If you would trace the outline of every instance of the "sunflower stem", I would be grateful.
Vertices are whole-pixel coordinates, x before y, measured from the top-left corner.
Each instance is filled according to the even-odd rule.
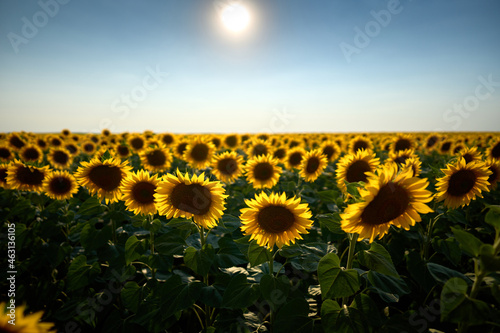
[[[349,244],[348,257],[347,261],[346,270],[352,269],[353,259],[354,259],[355,249],[359,235],[356,233],[351,233],[353,234],[349,234]],[[344,297],[342,301],[343,305],[346,305],[348,301],[348,297]]]
[[[205,305],[205,311],[204,309],[205,317],[205,328],[211,327],[211,323],[212,319],[210,313],[211,315],[211,307],[207,305]],[[201,248],[202,250],[206,242],[206,239],[210,230],[208,231],[206,237],[204,233],[204,228],[200,225],[198,228],[200,234],[200,238]],[[208,273],[203,276],[203,281],[205,285],[209,286],[209,278]]]
[[[152,230],[150,230],[150,251],[152,259],[154,259],[154,252],[155,254],[154,245],[154,231]],[[151,226],[153,219],[154,216],[152,215],[148,215],[148,221],[150,225]],[[156,273],[154,268],[151,268],[152,278],[154,281],[155,279],[155,273]],[[154,266],[153,264],[152,266]]]

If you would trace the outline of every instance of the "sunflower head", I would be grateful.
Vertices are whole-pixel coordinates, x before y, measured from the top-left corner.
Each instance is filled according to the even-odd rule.
[[[322,154],[321,150],[318,149],[307,152],[301,162],[299,175],[308,182],[312,182],[318,178],[321,174],[328,164],[328,161],[325,155]]]
[[[7,189],[9,188],[7,181],[7,177],[8,165],[6,164],[0,164],[0,187]]]
[[[416,146],[416,144],[412,136],[408,134],[398,134],[394,140],[391,146],[391,151],[396,153],[400,151],[409,150],[413,150]]]
[[[0,144],[0,161],[6,162],[9,161],[14,158],[14,154],[12,153],[11,148],[6,145]]]
[[[73,158],[69,151],[64,148],[60,147],[62,148],[51,148],[47,156],[50,163],[54,168],[59,169],[68,169],[72,163],[73,162]]]
[[[373,152],[362,149],[353,154],[348,154],[342,157],[338,163],[336,173],[337,181],[337,185],[342,192],[347,193],[347,187],[345,183],[360,182],[366,182],[368,177],[368,173],[374,172],[380,163],[379,158],[376,158]]]
[[[157,210],[155,202],[155,192],[160,180],[157,175],[150,176],[148,172],[141,170],[135,173],[130,173],[121,186],[121,190],[123,195],[121,200],[125,202],[127,209],[135,214],[142,214],[146,215],[155,214]]]
[[[339,156],[341,152],[340,148],[336,142],[331,140],[327,140],[323,142],[322,142],[320,146],[320,149],[323,155],[325,155],[328,161],[331,162],[335,161]]]
[[[291,170],[300,168],[301,163],[306,153],[306,151],[301,147],[296,147],[289,150],[285,159],[285,165],[288,170]]]
[[[43,190],[50,198],[58,200],[70,199],[74,194],[78,192],[79,185],[77,184],[76,180],[73,175],[66,171],[51,171],[43,181]]]
[[[39,167],[32,166],[26,165],[21,162],[17,160],[10,163],[7,172],[7,183],[10,189],[15,189],[32,191],[41,192],[43,185],[43,181],[47,175],[49,171],[49,166]]]
[[[399,165],[401,165],[405,163],[407,159],[414,158],[418,157],[417,156],[414,151],[413,149],[403,149],[405,150],[401,150],[393,151],[389,152],[389,156],[388,160],[394,162]]]
[[[7,138],[7,142],[10,148],[11,148],[16,151],[18,151],[26,145],[26,143],[24,139],[17,133],[10,133]]]
[[[284,245],[288,245],[302,238],[301,234],[307,234],[313,223],[310,219],[312,215],[307,204],[302,204],[300,198],[293,197],[287,200],[285,193],[280,194],[272,192],[269,196],[266,193],[262,192],[253,199],[244,201],[248,207],[241,210],[241,229],[245,235],[250,235],[252,241],[254,238],[260,246],[266,246],[271,250],[276,245],[280,248]]]
[[[155,196],[155,201],[160,215],[165,215],[167,219],[181,217],[188,219],[193,218],[194,222],[204,228],[209,229],[216,226],[218,221],[222,216],[225,209],[225,191],[220,182],[206,179],[204,173],[190,177],[188,173],[184,175],[177,170],[176,175],[170,174],[166,174],[158,185]]]
[[[364,136],[358,136],[360,135],[356,136],[350,140],[349,145],[348,151],[353,154],[357,152],[359,150],[363,150],[370,151],[373,149],[373,145],[370,139]]]
[[[488,158],[496,160],[500,160],[500,139],[495,140],[488,149]]]
[[[344,231],[350,233],[356,233],[360,235],[359,240],[368,238],[371,243],[378,236],[383,237],[388,231],[391,225],[407,230],[417,222],[421,221],[420,214],[433,212],[425,203],[432,201],[432,193],[426,189],[428,184],[427,180],[414,177],[409,169],[404,170],[397,174],[397,165],[390,163],[379,169],[374,173],[370,173],[365,189],[359,189],[362,202],[348,205],[341,217],[341,226]]]
[[[9,314],[9,310],[6,303],[3,301],[0,305],[0,332],[15,333],[29,333],[33,332],[40,333],[44,333],[57,332],[53,328],[54,324],[47,322],[40,322],[43,315],[43,311],[38,311],[40,312],[26,314],[26,306],[24,305],[17,306],[15,310],[15,326],[8,322],[10,319]]]
[[[153,172],[157,172],[164,171],[170,168],[171,162],[171,155],[169,150],[164,146],[162,145],[157,147],[150,147],[143,150],[140,154],[141,161],[144,168],[148,170]]]
[[[33,144],[26,144],[19,152],[19,156],[23,161],[28,162],[34,162],[34,163],[38,162],[42,162],[43,158],[43,153],[39,147]]]
[[[146,141],[142,135],[136,134],[134,134],[128,137],[128,143],[134,152],[139,152],[143,150],[146,146]]]
[[[500,180],[500,160],[488,159],[485,163],[486,167],[491,171],[491,173],[488,178],[489,185],[488,186],[490,190],[495,190]]]
[[[271,145],[266,141],[262,139],[257,138],[257,139],[252,140],[248,145],[246,152],[249,157],[253,157],[265,155],[270,154],[272,150]]]
[[[477,147],[464,147],[463,149],[458,152],[458,156],[460,156],[464,158],[466,163],[468,163],[474,161],[482,161],[482,154],[479,152]]]
[[[82,143],[80,147],[80,148],[83,153],[88,155],[90,156],[94,154],[97,148],[96,144],[93,141],[89,140]]]
[[[231,183],[235,181],[243,172],[243,157],[233,151],[231,152],[224,152],[214,156],[212,163],[212,173],[221,181],[225,183]]]
[[[247,181],[252,184],[254,188],[271,188],[278,183],[282,170],[282,168],[277,165],[278,161],[270,155],[262,155],[256,157],[250,158],[247,162],[245,166],[245,170]]]
[[[121,163],[114,158],[106,159],[102,161],[98,158],[95,158],[88,162],[82,162],[75,174],[75,177],[80,184],[82,186],[86,187],[92,195],[97,195],[100,200],[104,199],[106,203],[118,201],[121,197],[121,192],[120,187],[132,168],[125,161]]]
[[[196,137],[187,145],[183,155],[184,160],[190,164],[194,168],[199,169],[203,169],[209,166],[211,162],[215,149],[214,144],[209,140],[205,138],[200,137]]]
[[[223,145],[228,148],[231,149],[236,149],[238,146],[240,142],[240,138],[238,134],[227,134],[223,139]]]
[[[491,172],[483,162],[477,161],[466,163],[465,159],[460,156],[456,163],[448,164],[446,169],[442,169],[445,175],[437,180],[437,193],[434,195],[437,201],[444,201],[444,205],[449,208],[457,208],[467,205],[477,197],[482,197],[481,191],[489,191],[488,185],[491,185],[488,181]]]

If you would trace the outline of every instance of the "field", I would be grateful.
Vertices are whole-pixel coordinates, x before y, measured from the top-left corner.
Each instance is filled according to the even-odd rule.
[[[21,132],[0,134],[0,199],[2,266],[0,331],[8,330],[13,319],[19,332],[138,332],[429,332],[500,332],[500,196],[500,133],[246,134],[219,134],[125,133],[77,134],[64,129],[61,133],[41,134]]]

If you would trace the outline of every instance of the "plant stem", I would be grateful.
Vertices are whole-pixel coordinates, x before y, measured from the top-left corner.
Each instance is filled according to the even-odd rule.
[[[349,244],[348,257],[347,261],[346,270],[352,269],[352,264],[354,259],[355,249],[359,234],[355,233],[351,233],[353,234],[349,234]],[[344,297],[342,301],[343,305],[347,305],[346,304],[348,300],[348,297]]]
[[[475,298],[476,298],[478,292],[483,279],[486,275],[483,271],[479,268],[478,259],[474,259],[474,262],[476,277],[471,290],[470,297],[474,299]]]
[[[205,317],[205,328],[207,328],[211,326],[211,310],[210,306],[206,305],[205,306],[205,311],[204,309]],[[208,238],[208,231],[206,236],[205,238],[204,229],[201,225],[198,228],[200,235],[200,240],[202,251],[206,241],[207,236]],[[205,285],[209,286],[209,279],[208,272],[207,274],[203,276],[203,281]]]
[[[112,237],[114,245],[117,246],[118,244],[116,232],[116,224],[115,220],[111,218],[110,221],[111,219],[112,229]]]

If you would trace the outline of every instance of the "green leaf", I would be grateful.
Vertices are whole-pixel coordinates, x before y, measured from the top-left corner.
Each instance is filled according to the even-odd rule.
[[[84,287],[88,285],[100,272],[100,268],[97,262],[91,265],[87,263],[87,259],[85,255],[81,255],[74,258],[69,267],[66,281],[67,281],[69,291],[76,290]]]
[[[127,239],[127,240],[125,244],[125,256],[126,264],[128,265],[135,260],[139,259],[145,252],[146,250],[145,240],[138,240],[137,236],[132,236]]]
[[[446,257],[452,264],[457,265],[459,264],[461,257],[461,253],[460,246],[457,240],[453,237],[445,239],[441,239],[437,236],[432,239],[432,245],[435,251],[442,254],[446,256]]]
[[[491,225],[496,229],[497,233],[500,232],[500,205],[488,205],[489,210],[485,216],[485,222]]]
[[[468,288],[467,284],[462,278],[454,277],[446,282],[441,293],[441,320],[453,323],[466,323],[469,325],[476,325],[484,323],[488,319],[490,311],[489,306],[484,302],[469,298],[466,293]]]
[[[335,202],[338,197],[341,196],[340,192],[336,190],[327,190],[325,191],[318,191],[317,194],[318,197],[321,201],[326,202]]]
[[[137,312],[141,301],[142,295],[142,288],[134,281],[128,281],[124,286],[121,291],[121,295],[124,306],[128,309],[135,313]]]
[[[247,263],[247,261],[245,257],[235,242],[231,238],[227,237],[223,237],[218,240],[219,250],[217,253],[217,262],[219,267],[226,268],[232,267]]]
[[[186,265],[198,274],[203,276],[207,274],[209,271],[215,258],[215,250],[211,244],[205,244],[201,250],[197,250],[196,248],[192,247],[188,247],[185,252],[184,257],[184,261]]]
[[[363,322],[371,324],[368,326],[374,326],[378,327],[382,325],[382,318],[376,304],[368,295],[364,294],[359,294],[355,296],[351,307],[357,309],[360,313],[363,318]]]
[[[312,324],[312,320],[308,317],[309,313],[309,306],[306,300],[300,298],[296,298],[285,304],[277,311],[274,319],[273,326],[275,332],[311,332]]]
[[[98,200],[96,196],[90,196],[86,201],[81,204],[79,209],[78,212],[79,215],[88,215],[86,216],[96,215],[104,212],[106,208],[105,207],[105,206],[100,203],[99,198]]]
[[[283,275],[278,278],[268,274],[266,274],[261,277],[260,283],[260,287],[263,298],[267,301],[272,310],[275,311],[277,308],[285,303],[291,287],[289,279]]]
[[[357,271],[353,269],[347,270],[343,270],[340,266],[340,262],[338,256],[334,253],[329,253],[320,260],[318,268],[318,277],[320,284],[323,299],[332,298],[347,297],[352,295],[360,289],[360,286]]]
[[[341,218],[339,213],[333,213],[329,214],[321,214],[316,216],[321,226],[321,227],[325,227],[333,233],[336,234],[345,234],[345,231],[342,230],[341,225]]]
[[[180,231],[175,229],[169,232],[158,237],[154,239],[155,249],[162,255],[172,256],[173,255],[181,255],[184,253],[184,249],[186,245],[185,240],[181,235]]]
[[[250,244],[249,248],[248,249],[248,258],[251,266],[253,267],[266,262],[269,261],[270,253],[270,251],[265,247],[260,246],[258,245],[256,240],[253,240]]]
[[[389,253],[383,246],[377,243],[373,242],[370,247],[370,249],[358,252],[358,258],[361,264],[371,270],[376,271],[383,274],[399,278],[399,274],[396,270]]]
[[[248,283],[246,275],[242,274],[235,274],[231,279],[224,293],[223,298],[222,306],[228,308],[232,309],[236,309],[245,308],[251,305],[257,300],[259,296],[259,292],[257,286]]]
[[[496,256],[494,255],[495,251],[492,245],[488,244],[483,244],[480,249],[480,265],[481,269],[485,272],[493,272],[500,271],[500,256]]]
[[[400,296],[409,293],[410,291],[406,283],[401,278],[397,278],[379,273],[375,271],[368,271],[368,279],[373,286],[378,289],[386,293],[395,294]]]
[[[80,233],[80,241],[83,247],[88,251],[96,250],[108,244],[108,242],[112,237],[112,227],[108,224],[104,224],[96,218],[90,221],[83,227]],[[95,229],[99,224],[103,227],[100,229]]]
[[[337,322],[340,315],[342,309],[339,304],[335,301],[330,299],[326,299],[322,304],[321,309],[321,319],[323,328],[326,333],[333,333],[338,332],[337,327]]]
[[[170,227],[172,227],[183,230],[188,230],[195,229],[196,227],[191,220],[186,219],[182,218],[172,218],[166,225]]]
[[[469,278],[468,278],[463,274],[459,272],[441,265],[434,263],[427,263],[427,267],[430,273],[436,281],[443,283],[443,284],[447,282],[450,278],[454,277],[458,277],[466,281],[470,284],[471,284],[471,282]]]
[[[155,233],[161,229],[162,225],[161,221],[159,219],[155,219],[150,222],[149,221],[148,219],[145,219],[142,224],[142,227],[146,230],[151,231],[149,232]]]
[[[166,281],[159,286],[158,291],[160,300],[161,312],[164,318],[174,315],[178,311],[186,309],[192,306],[196,299],[198,299],[202,288],[203,288],[204,284],[198,281],[188,283],[184,283],[179,275],[173,275]]]
[[[473,257],[478,257],[480,248],[483,243],[477,238],[471,234],[463,230],[451,227],[452,231],[460,245],[463,251]]]

